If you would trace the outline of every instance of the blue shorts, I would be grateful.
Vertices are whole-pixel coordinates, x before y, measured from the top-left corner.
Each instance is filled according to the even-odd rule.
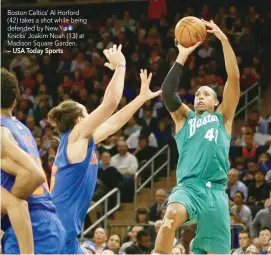
[[[76,237],[72,239],[66,243],[65,249],[64,253],[67,254],[85,254],[81,248],[80,245],[79,241],[77,237]]]
[[[42,210],[36,210],[30,212],[30,216],[32,224],[34,243],[34,248],[35,254],[63,254],[64,248],[66,241],[66,232],[56,214],[48,211]],[[10,226],[5,232],[2,242],[3,253],[8,254],[20,254],[19,248],[18,244],[17,239],[13,230]]]

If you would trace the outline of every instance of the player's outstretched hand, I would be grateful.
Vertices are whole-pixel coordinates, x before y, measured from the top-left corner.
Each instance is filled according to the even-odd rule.
[[[210,22],[206,21],[203,19],[200,20],[204,23],[203,24],[208,28],[212,28],[211,29],[207,29],[207,32],[210,33],[214,34],[220,41],[227,40],[227,37],[217,25],[211,20]]]
[[[148,74],[150,75],[148,77],[147,70],[142,70],[141,68],[140,72],[141,84],[140,94],[139,96],[145,101],[149,100],[160,95],[162,91],[160,90],[156,92],[152,92],[149,87],[152,77],[152,73]]]
[[[115,70],[118,65],[122,65],[124,66],[126,65],[126,61],[124,56],[121,51],[122,47],[121,43],[117,48],[117,45],[113,45],[113,47],[109,49],[105,49],[103,52],[109,62],[106,62],[104,65],[110,69],[113,70]]]
[[[190,47],[185,47],[180,44],[175,40],[176,41],[179,52],[179,54],[185,55],[187,56],[191,54],[199,45],[201,45],[202,42],[200,41],[198,42],[194,45]]]

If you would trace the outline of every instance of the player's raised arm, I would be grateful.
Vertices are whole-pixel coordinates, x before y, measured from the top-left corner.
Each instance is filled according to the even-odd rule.
[[[168,73],[162,85],[162,99],[166,107],[174,121],[176,126],[176,133],[181,130],[189,113],[190,109],[189,107],[182,103],[181,99],[177,93],[179,83],[182,76],[184,72],[183,68],[186,60],[189,55],[202,43],[198,42],[196,45],[186,48],[178,44],[179,53],[175,63],[174,63],[172,67]]]
[[[209,22],[202,20],[202,22],[208,27],[212,29],[206,32],[213,33],[221,42],[222,46],[224,55],[226,72],[227,72],[227,82],[226,82],[223,94],[223,101],[217,110],[220,111],[224,118],[226,122],[230,122],[230,125],[233,120],[240,96],[240,81],[239,83],[240,75],[237,60],[233,50],[226,36],[220,29],[213,21]]]
[[[129,120],[135,113],[146,101],[151,99],[161,94],[161,91],[153,92],[149,89],[150,81],[151,83],[152,74],[147,75],[147,71],[145,70],[141,70],[140,74],[141,80],[141,88],[139,96],[138,96],[131,102],[126,106],[112,116],[94,132],[93,137],[94,137],[94,141],[96,144],[102,141],[108,137],[109,136],[113,134],[126,124]]]
[[[30,217],[28,207],[28,203],[24,200],[19,199],[2,187],[1,188],[1,214],[7,214],[8,216],[18,241],[20,252],[22,254],[34,254],[34,250],[33,235]]]
[[[100,106],[90,114],[87,118],[80,122],[78,130],[81,137],[88,138],[92,136],[93,132],[111,116],[115,111],[119,103],[123,93],[126,62],[125,58],[121,51],[121,44],[118,48],[115,44],[110,50],[104,50],[104,53],[107,58],[109,62],[104,65],[113,70],[115,70],[114,74],[105,92],[103,100]]]
[[[14,139],[10,131],[6,127],[1,127],[1,169],[10,174],[15,176],[15,181],[13,186],[11,190],[11,193],[18,198],[25,199],[29,197],[39,185],[43,183],[46,179],[44,174],[36,162],[26,152],[21,149],[15,144]]]

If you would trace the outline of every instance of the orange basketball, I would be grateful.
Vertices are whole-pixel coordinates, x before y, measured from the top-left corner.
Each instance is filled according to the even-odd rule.
[[[188,16],[180,20],[177,24],[175,28],[175,37],[176,39],[179,43],[180,44],[185,47],[189,47],[194,45],[199,41],[203,42],[205,40],[206,36],[206,28],[205,26],[200,19],[197,18],[192,16]]]

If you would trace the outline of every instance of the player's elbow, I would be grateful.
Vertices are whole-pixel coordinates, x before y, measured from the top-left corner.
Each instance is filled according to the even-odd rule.
[[[103,102],[103,103],[108,110],[108,112],[113,112],[117,109],[119,101],[115,99],[111,99],[106,102]]]
[[[46,177],[45,176],[39,168],[36,168],[32,169],[28,170],[30,171],[25,171],[25,172],[20,175],[22,175],[21,178],[28,178],[26,179],[30,181],[33,186],[38,186],[45,182],[46,181]]]
[[[238,69],[232,72],[232,73],[228,75],[228,80],[230,80],[234,82],[239,85],[240,78],[240,74]]]
[[[36,172],[35,171],[35,176],[34,176],[36,184],[39,185],[40,185],[46,181],[46,178],[44,174],[40,171]]]

